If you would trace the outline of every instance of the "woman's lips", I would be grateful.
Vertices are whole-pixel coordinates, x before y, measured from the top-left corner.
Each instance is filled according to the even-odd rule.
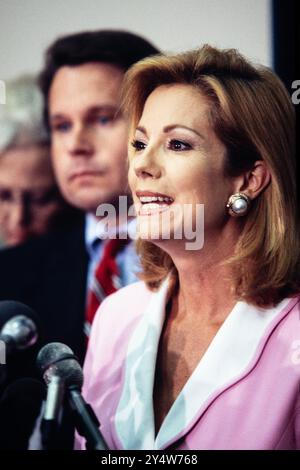
[[[155,202],[152,200],[157,200],[160,202],[164,202],[171,203],[175,200],[172,197],[162,193],[150,191],[151,190],[146,190],[140,191],[142,190],[136,190],[136,195],[140,200],[142,203],[144,199],[146,203],[147,202]]]
[[[143,191],[139,190],[135,192],[139,199],[140,205],[138,210],[138,214],[142,216],[144,215],[147,216],[161,213],[169,209],[169,206],[174,202],[173,198],[165,194],[146,190]]]

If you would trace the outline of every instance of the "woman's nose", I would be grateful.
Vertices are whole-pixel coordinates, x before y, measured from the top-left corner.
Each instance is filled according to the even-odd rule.
[[[160,177],[162,173],[162,169],[161,166],[157,160],[157,156],[155,155],[154,150],[145,150],[142,154],[138,155],[134,161],[134,170],[137,177],[143,179],[150,178],[154,178],[156,179]]]

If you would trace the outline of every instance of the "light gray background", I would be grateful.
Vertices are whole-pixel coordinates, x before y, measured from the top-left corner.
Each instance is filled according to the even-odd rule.
[[[271,0],[68,0],[0,0],[0,79],[5,80],[27,72],[36,72],[41,68],[44,49],[59,35],[88,29],[111,28],[120,28],[129,30],[143,35],[164,51],[176,52],[199,46],[206,42],[222,47],[236,47],[249,58],[271,66]]]

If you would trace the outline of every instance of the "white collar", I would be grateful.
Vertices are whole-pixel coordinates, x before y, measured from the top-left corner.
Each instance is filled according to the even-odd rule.
[[[159,291],[152,294],[149,304],[144,313],[130,340],[125,365],[125,373],[123,391],[115,414],[115,425],[117,433],[124,449],[163,449],[184,435],[199,418],[206,408],[211,400],[247,373],[263,342],[267,336],[271,326],[289,304],[294,302],[289,299],[285,299],[274,308],[268,309],[261,309],[242,301],[237,302],[214,338],[197,366],[175,401],[163,422],[156,438],[153,405],[153,390],[157,351],[165,316],[165,311],[169,281],[166,278]]]
[[[108,231],[106,222],[100,221],[92,214],[88,213],[85,218],[85,243],[88,250],[90,249],[96,240],[100,240],[105,238],[109,238],[109,236],[114,234],[114,230]],[[136,225],[136,219],[132,219],[127,222],[129,223],[125,222],[118,227],[118,233],[134,233]]]

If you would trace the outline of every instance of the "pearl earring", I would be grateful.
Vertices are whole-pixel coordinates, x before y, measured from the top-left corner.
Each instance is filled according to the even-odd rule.
[[[230,196],[230,197],[226,206],[228,209],[229,214],[234,217],[244,216],[247,213],[249,209],[251,200],[250,199],[246,194],[238,192]]]

